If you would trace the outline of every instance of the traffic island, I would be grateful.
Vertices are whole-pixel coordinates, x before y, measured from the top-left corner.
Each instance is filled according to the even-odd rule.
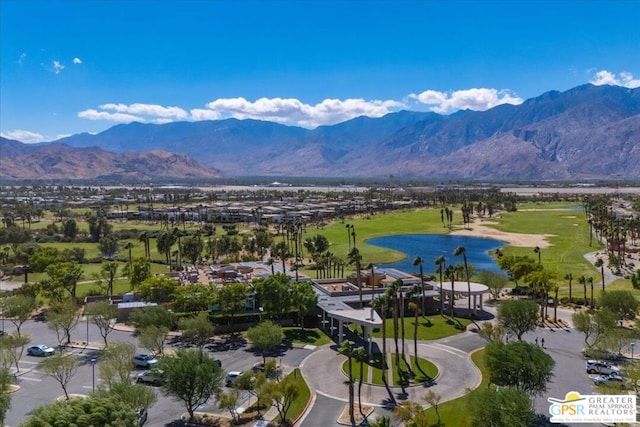
[[[366,417],[367,418],[372,414],[374,410],[374,406],[364,405],[361,406],[355,403],[353,408],[355,421],[355,425],[361,425]],[[352,424],[350,419],[349,410],[349,405],[347,404],[343,409],[337,421],[338,424],[351,426]]]

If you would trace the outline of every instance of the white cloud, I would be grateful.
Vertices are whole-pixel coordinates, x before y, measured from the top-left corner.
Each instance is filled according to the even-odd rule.
[[[27,54],[25,53],[21,53],[20,58],[19,56],[18,64],[22,65],[22,64],[24,60],[27,56]]]
[[[417,94],[410,94],[405,101],[387,100],[367,100],[359,98],[347,99],[326,99],[316,104],[307,104],[295,98],[261,98],[251,101],[242,97],[232,98],[220,98],[207,103],[204,108],[193,108],[188,111],[180,107],[138,103],[131,104],[109,103],[101,105],[96,109],[89,109],[78,113],[78,117],[94,120],[107,120],[126,123],[133,121],[162,124],[177,121],[219,120],[229,118],[262,120],[309,128],[339,123],[359,116],[380,117],[394,111],[408,108],[410,103],[414,104],[427,105],[430,110],[439,113],[448,113],[461,109],[485,110],[504,103],[518,104],[524,101],[506,90],[479,88],[458,91],[447,93],[430,90]]]
[[[241,97],[218,99],[207,104],[207,110],[197,109],[191,110],[192,118],[202,119],[206,117],[214,119],[228,118],[264,120],[287,124],[294,124],[304,127],[316,127],[320,125],[328,125],[337,123],[360,116],[379,117],[404,107],[403,103],[391,100],[337,99],[326,99],[315,105],[306,104],[295,98],[260,98],[253,102]]]
[[[56,74],[58,74],[65,68],[63,64],[60,62],[54,59],[52,67],[52,71]]]
[[[73,60],[73,64],[82,64],[82,60],[80,58],[76,57],[74,57]]]
[[[131,122],[136,121],[144,122],[143,118],[127,114],[119,113],[113,113],[102,111],[98,111],[94,109],[88,109],[78,113],[78,117],[90,120],[105,120],[118,122],[123,123],[127,123]]]
[[[437,113],[444,114],[451,113],[458,110],[467,109],[478,111],[483,111],[505,103],[516,105],[520,104],[524,101],[507,90],[499,90],[491,88],[471,88],[471,89],[455,91],[446,93],[432,90],[428,90],[418,94],[410,94],[409,98],[413,99],[422,104],[429,106],[429,110]]]
[[[172,119],[179,120],[184,120],[188,118],[189,114],[181,108],[173,106],[167,107],[159,105],[136,103],[130,105],[109,103],[101,105],[99,109],[108,110],[112,110],[121,113],[125,113],[145,116],[149,116],[149,121],[154,121],[154,118]]]
[[[632,74],[628,72],[622,72],[617,75],[606,70],[602,70],[598,72],[597,71],[593,79],[589,82],[595,85],[612,85],[625,87],[630,88],[635,88],[640,87],[640,79],[634,79]]]
[[[135,103],[130,105],[123,104],[107,103],[99,106],[99,109],[88,109],[78,113],[78,117],[93,120],[106,120],[123,123],[127,123],[135,121],[145,123],[155,123],[160,124],[189,119],[189,113],[178,107],[168,107],[150,104]]]
[[[41,134],[24,130],[16,130],[6,133],[1,131],[0,136],[5,138],[19,141],[25,143],[35,143],[45,141],[45,138]]]

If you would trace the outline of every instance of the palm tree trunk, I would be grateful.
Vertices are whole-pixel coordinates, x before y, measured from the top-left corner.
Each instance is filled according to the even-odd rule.
[[[383,379],[387,378],[386,377],[386,355],[387,351],[386,346],[386,307],[383,307],[381,311],[382,311],[382,324],[383,322],[382,331],[382,365],[381,367]]]
[[[400,313],[401,331],[401,335],[402,347],[401,352],[403,360],[405,357],[405,329],[404,308],[405,304],[404,299],[404,294],[401,288],[400,291]]]

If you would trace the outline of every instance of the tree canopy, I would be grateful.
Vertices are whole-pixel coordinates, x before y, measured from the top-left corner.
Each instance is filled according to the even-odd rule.
[[[162,371],[164,381],[162,387],[166,393],[184,402],[187,411],[192,419],[195,410],[198,406],[202,405],[214,394],[219,392],[223,383],[225,374],[215,361],[201,350],[186,350],[178,349],[174,355],[167,355],[159,360],[158,369]]]
[[[530,398],[524,391],[511,387],[502,387],[498,389],[490,387],[488,388],[480,388],[471,393],[469,401],[469,411],[473,420],[473,425],[480,425],[488,427],[528,427],[534,418],[535,414]]]
[[[503,301],[498,307],[497,319],[499,323],[509,335],[515,335],[519,341],[525,333],[535,329],[538,316],[538,306],[534,301],[528,300],[516,300]]]
[[[490,382],[501,387],[514,387],[527,393],[532,396],[540,395],[547,390],[547,384],[553,375],[554,360],[538,346],[520,341],[514,341],[509,343],[495,342],[488,344],[485,349],[485,362],[490,374]]]
[[[281,344],[284,339],[284,333],[281,327],[271,321],[264,321],[255,326],[248,329],[246,333],[247,338],[251,341],[253,347],[259,351],[260,351],[263,357],[263,362],[266,363],[266,353],[278,345]]]

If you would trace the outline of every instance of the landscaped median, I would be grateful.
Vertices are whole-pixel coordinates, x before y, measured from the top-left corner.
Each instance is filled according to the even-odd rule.
[[[392,376],[391,383],[388,378],[385,384],[383,380],[382,362],[380,353],[376,353],[372,361],[367,361],[363,362],[352,360],[352,378],[358,380],[360,377],[360,367],[362,363],[362,371],[363,383],[367,383],[375,385],[403,386],[423,384],[427,384],[435,379],[439,373],[438,368],[430,361],[424,358],[420,357],[416,359],[414,355],[405,355],[405,359],[400,355],[390,353],[387,356],[387,376],[390,372]],[[349,376],[349,361],[346,359],[342,366],[343,375]],[[410,370],[407,364],[407,358],[411,366]]]

